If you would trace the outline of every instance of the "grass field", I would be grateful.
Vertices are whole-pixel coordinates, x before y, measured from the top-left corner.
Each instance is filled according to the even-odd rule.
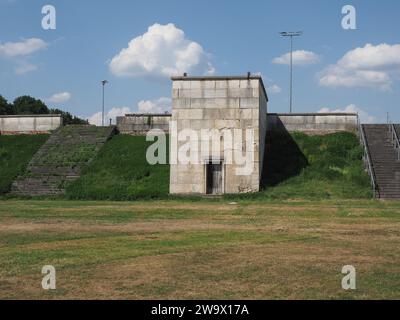
[[[0,298],[83,299],[277,299],[400,299],[400,203],[367,200],[347,201],[240,201],[235,204],[222,199],[217,201],[201,200],[195,203],[186,201],[120,202],[36,201],[9,200],[0,202]],[[341,270],[343,265],[354,265],[357,270],[357,291],[344,291],[341,287]],[[57,289],[53,291],[41,290],[41,267],[50,264],[57,270]]]
[[[49,135],[19,135],[17,136],[0,136],[0,195],[9,192],[12,182],[18,175],[22,174],[32,157],[44,142],[48,139]]]

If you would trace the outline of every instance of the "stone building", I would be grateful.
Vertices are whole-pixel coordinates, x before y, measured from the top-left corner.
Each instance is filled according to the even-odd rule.
[[[263,167],[263,162],[267,124],[266,120],[268,97],[261,77],[252,75],[238,76],[217,77],[213,76],[197,77],[173,77],[173,92],[172,113],[170,125],[170,194],[213,194],[257,192],[260,188],[260,183]],[[207,130],[211,138],[208,142],[204,135]],[[197,142],[187,138],[188,136],[198,138]],[[187,162],[188,154],[191,160]],[[190,144],[190,150],[186,147]]]

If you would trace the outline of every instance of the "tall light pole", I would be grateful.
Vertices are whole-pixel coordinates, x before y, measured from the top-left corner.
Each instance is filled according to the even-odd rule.
[[[302,35],[302,31],[297,31],[299,32],[280,32],[280,35],[286,37],[290,37],[290,49],[291,47],[290,56],[290,113],[292,113],[293,93],[293,37]]]
[[[108,80],[103,80],[102,82],[101,80],[102,86],[102,126],[104,126],[104,110],[105,100],[104,96],[105,90],[105,85],[110,82],[106,81]]]

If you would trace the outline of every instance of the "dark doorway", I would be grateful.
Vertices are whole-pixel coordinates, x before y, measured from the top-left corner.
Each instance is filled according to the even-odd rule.
[[[208,194],[215,195],[222,194],[223,192],[222,185],[223,187],[222,164],[222,163],[217,164],[213,163],[210,163],[206,165],[206,193]]]

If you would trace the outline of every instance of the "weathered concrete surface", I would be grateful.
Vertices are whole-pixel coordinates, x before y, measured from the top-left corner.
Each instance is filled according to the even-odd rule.
[[[163,131],[167,133],[169,132],[169,123],[171,116],[170,114],[126,114],[128,115],[118,117],[116,119],[118,131],[123,134],[136,135],[145,135],[150,130],[154,129],[158,129]]]
[[[358,125],[358,115],[355,113],[305,113],[283,114],[277,114],[271,113],[267,115],[267,122],[268,130],[282,130],[303,132],[309,134],[319,134],[336,132],[341,131],[350,131],[352,132],[357,131]]]
[[[47,133],[54,130],[58,129],[62,124],[62,119],[61,115],[14,115],[10,116],[0,116],[0,133],[4,135],[19,134],[28,134]]]
[[[178,77],[172,78],[173,82],[172,98],[173,98],[171,124],[174,123],[178,132],[185,129],[192,129],[200,138],[202,129],[216,130],[220,145],[219,150],[209,150],[207,154],[200,148],[202,141],[195,147],[197,153],[196,158],[202,162],[198,164],[174,164],[173,159],[174,155],[171,151],[170,194],[207,194],[207,165],[211,159],[218,159],[222,164],[222,193],[242,193],[259,191],[265,143],[267,104],[268,98],[261,77],[257,76],[249,77]],[[231,146],[224,146],[224,132],[228,130],[240,132],[246,142],[246,129],[252,129],[255,135],[253,145],[248,145],[245,141],[244,146],[236,143]],[[239,164],[234,160],[232,164],[227,160],[235,151],[239,150],[243,156],[248,156],[252,158],[250,165],[251,173],[247,175],[237,175],[237,169],[243,168],[243,164]],[[170,128],[171,149],[174,143],[178,150],[189,141],[181,141],[173,133],[175,128]]]

